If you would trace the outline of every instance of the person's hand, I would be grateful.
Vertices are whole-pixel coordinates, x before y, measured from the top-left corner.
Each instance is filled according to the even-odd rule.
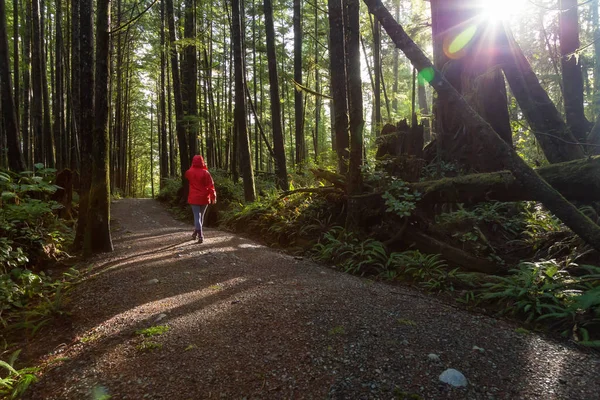
[[[210,199],[210,204],[215,204],[217,203],[216,196],[212,197]]]

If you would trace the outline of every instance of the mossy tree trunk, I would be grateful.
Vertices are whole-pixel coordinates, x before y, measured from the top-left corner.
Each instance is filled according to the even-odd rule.
[[[393,41],[405,54],[419,71],[429,70],[433,75],[429,82],[441,98],[454,105],[455,111],[469,127],[479,132],[489,151],[489,156],[499,158],[515,176],[521,185],[527,187],[536,194],[542,203],[571,229],[585,241],[596,249],[600,251],[600,227],[580,212],[574,205],[570,203],[537,174],[534,170],[525,163],[518,155],[492,128],[482,117],[473,110],[465,100],[434,67],[429,59],[407,34],[401,26],[396,22],[380,0],[364,0],[370,10],[380,21],[382,25]]]
[[[109,27],[110,23],[110,0],[98,0],[96,12],[96,40],[94,104],[94,119],[92,165],[92,178],[89,199],[87,221],[84,244],[84,256],[113,250],[109,224],[110,216],[109,153],[108,126],[109,106],[108,102],[110,45]]]

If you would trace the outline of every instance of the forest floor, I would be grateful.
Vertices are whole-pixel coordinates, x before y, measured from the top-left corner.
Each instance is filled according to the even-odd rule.
[[[26,357],[46,364],[41,380],[24,397],[31,399],[310,399],[597,399],[600,392],[600,358],[597,353],[583,351],[566,342],[559,342],[525,331],[508,322],[466,311],[435,296],[408,287],[385,284],[345,274],[306,259],[287,255],[230,233],[207,229],[203,245],[190,240],[192,227],[174,219],[160,203],[147,199],[122,199],[112,204],[114,252],[94,258],[89,276],[70,293],[69,314],[26,345]],[[440,382],[439,375],[448,368],[458,369],[468,380],[468,387],[456,388]],[[159,325],[169,327],[168,331],[147,337],[139,334],[139,330]]]

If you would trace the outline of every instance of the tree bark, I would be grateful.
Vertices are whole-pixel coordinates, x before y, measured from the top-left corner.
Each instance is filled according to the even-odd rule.
[[[21,122],[23,145],[23,154],[26,168],[31,168],[32,158],[32,146],[33,142],[30,130],[30,119],[31,83],[31,43],[32,17],[31,2],[27,0],[25,7],[25,18],[23,22],[24,27],[23,42],[23,110]]]
[[[89,195],[92,178],[92,154],[93,150],[92,133],[94,125],[94,91],[90,88],[94,88],[93,37],[93,28],[92,15],[93,11],[92,0],[80,0],[79,4],[80,8],[80,31],[79,41],[80,57],[80,72],[79,77],[81,117],[81,143],[80,192],[79,214],[74,244],[77,249],[83,249],[88,217]]]
[[[56,163],[57,169],[61,169],[65,167],[66,161],[66,157],[64,129],[64,112],[63,67],[63,55],[62,51],[63,47],[62,18],[62,0],[56,0],[55,5],[56,14],[55,17],[56,30],[55,47],[55,95],[53,98],[53,114],[54,120],[53,131],[56,144]]]
[[[9,53],[8,48],[9,47],[8,40],[6,20],[6,12],[4,0],[0,0],[0,84],[2,111],[8,150],[8,163],[11,170],[19,172],[25,170],[24,162],[19,144],[18,135],[19,130],[17,116],[17,112],[12,91],[12,83],[10,71]]]
[[[362,191],[362,177],[361,172],[363,148],[363,129],[364,125],[362,97],[362,84],[360,66],[360,48],[359,15],[360,4],[359,0],[347,0],[346,5],[348,28],[347,33],[346,49],[348,84],[349,111],[350,141],[350,154],[347,191],[351,195],[356,195]],[[357,227],[358,217],[356,214],[357,206],[351,201],[349,201],[348,208],[348,215],[346,223],[347,228],[352,230]]]
[[[574,160],[584,157],[584,151],[568,128],[546,92],[540,84],[538,79],[517,43],[507,31],[501,31],[498,51],[502,54],[501,65],[512,92],[549,162],[556,163]]]
[[[41,59],[43,106],[43,139],[46,166],[54,168],[56,163],[54,152],[55,144],[52,129],[50,100],[47,67],[47,51],[45,17],[45,0],[40,0],[40,32],[41,36],[40,40],[41,50]]]
[[[43,101],[42,78],[42,55],[39,0],[32,0],[32,58],[31,62],[32,70],[32,117],[33,139],[34,144],[33,159],[34,164],[40,163],[45,164],[43,128]]]
[[[563,95],[567,126],[575,138],[581,143],[585,143],[588,132],[592,126],[584,114],[584,91],[582,70],[580,61],[580,57],[576,54],[580,46],[579,33],[578,0],[561,0],[559,3],[562,11],[559,14],[559,29]]]
[[[161,65],[160,80],[160,97],[159,101],[160,105],[160,126],[159,124],[161,142],[160,155],[160,187],[162,188],[169,175],[169,156],[167,144],[168,141],[166,120],[167,112],[166,108],[165,83],[165,6],[164,1],[161,1],[161,8],[160,12],[161,18],[160,49],[160,61]]]
[[[583,214],[556,191],[522,160],[518,155],[467,103],[464,99],[433,66],[431,62],[393,18],[389,12],[383,5],[380,0],[364,0],[370,10],[379,20],[394,42],[406,55],[419,71],[428,70],[434,75],[430,83],[442,98],[454,104],[456,112],[470,127],[480,132],[483,139],[487,141],[491,156],[500,158],[509,168],[519,182],[537,195],[542,203],[571,229],[585,241],[597,250],[600,250],[600,227]]]
[[[80,157],[78,142],[78,138],[81,138],[81,126],[80,85],[80,2],[77,0],[72,0],[71,3],[71,68],[71,99],[72,115],[71,138],[71,147],[70,151],[71,157],[71,169],[78,169],[80,164],[78,161]]]
[[[279,188],[286,191],[289,190],[286,165],[285,148],[282,128],[281,107],[279,88],[279,81],[277,69],[275,34],[273,16],[273,10],[271,0],[264,0],[265,29],[266,33],[267,55],[268,66],[270,86],[270,99],[272,119],[272,126],[274,150],[276,175]]]
[[[303,33],[302,29],[301,0],[293,0],[293,19],[294,41],[294,80],[301,85],[303,84],[302,63],[302,49]],[[305,159],[305,145],[303,127],[304,129],[304,108],[302,90],[294,90],[295,117],[295,133],[296,149],[295,151],[296,163],[300,169]]]
[[[171,67],[173,87],[173,93],[175,104],[176,125],[177,137],[179,146],[180,164],[180,172],[182,179],[184,179],[185,171],[190,167],[189,150],[184,122],[184,110],[182,100],[181,82],[179,72],[179,66],[176,45],[176,34],[174,16],[173,0],[166,0],[168,19],[170,40],[171,62]]]
[[[198,119],[197,84],[198,64],[197,57],[196,46],[188,42],[184,48],[184,55],[181,70],[181,77],[185,84],[181,86],[181,95],[184,107],[184,112],[188,136],[189,156],[190,161],[197,153]],[[185,18],[184,37],[190,41],[195,40],[195,19],[195,0],[186,0],[185,5]]]
[[[523,185],[508,171],[501,171],[492,173],[465,175],[460,177],[414,183],[407,184],[412,189],[422,194],[418,205],[441,203],[475,203],[487,201],[540,201],[538,193]],[[572,201],[591,202],[600,200],[600,156],[589,159],[584,159],[542,167],[535,170],[543,179],[566,198]]]
[[[243,50],[240,14],[241,15],[240,0],[232,0],[232,34],[234,63],[235,85],[235,97],[234,124],[236,131],[235,139],[237,140],[240,158],[240,168],[244,184],[244,197],[247,202],[254,202],[256,198],[254,179],[247,126],[245,100],[245,88],[244,65],[242,50]]]
[[[108,121],[109,113],[108,103],[110,46],[110,6],[111,0],[98,0],[96,10],[96,54],[95,58],[94,117],[92,165],[92,179],[89,197],[88,214],[84,245],[84,256],[104,252],[109,252],[113,250],[109,224],[110,220],[110,205]]]
[[[341,0],[328,0],[329,19],[330,29],[329,42],[330,62],[331,89],[333,100],[333,106],[334,132],[338,162],[338,172],[344,174],[348,173],[349,143],[347,90],[346,83],[344,23],[343,9]]]

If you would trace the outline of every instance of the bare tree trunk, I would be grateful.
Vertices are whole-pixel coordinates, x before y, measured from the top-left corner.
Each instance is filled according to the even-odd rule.
[[[62,19],[62,0],[56,0],[56,22],[55,56],[55,98],[53,98],[53,109],[54,123],[53,130],[56,143],[56,165],[58,169],[64,168],[66,163],[64,127],[64,111],[63,64],[63,56],[62,52],[63,46]]]
[[[240,0],[232,0],[232,35],[235,75],[235,99],[234,124],[236,133],[234,141],[237,139],[240,157],[240,169],[242,174],[244,185],[244,197],[247,202],[254,202],[256,198],[252,162],[246,119],[245,94],[245,84],[243,59],[242,48],[243,50],[240,14],[241,15]]]
[[[184,108],[184,114],[187,121],[185,125],[188,133],[189,159],[190,161],[197,152],[198,120],[197,85],[197,73],[198,67],[196,46],[190,43],[185,46],[181,70],[181,77],[185,84],[181,86],[181,96]],[[186,0],[185,5],[185,20],[184,37],[189,40],[195,40],[195,0]]]
[[[39,0],[32,0],[32,79],[32,122],[34,146],[33,163],[45,163],[43,128],[43,112],[42,69],[42,53],[40,19]]]
[[[285,148],[282,129],[281,110],[281,106],[279,90],[279,81],[277,69],[275,34],[273,18],[273,10],[271,0],[264,0],[265,26],[266,33],[267,53],[270,87],[270,99],[272,118],[273,141],[277,180],[279,188],[286,191],[289,190],[286,165]]]
[[[161,1],[161,14],[160,53],[161,72],[160,73],[160,92],[159,97],[160,111],[159,134],[161,139],[160,158],[160,187],[162,188],[169,175],[169,156],[167,144],[168,139],[167,135],[166,114],[167,116],[165,94],[165,6],[164,1]]]
[[[374,94],[375,100],[374,104],[375,110],[375,131],[376,133],[380,132],[382,126],[381,103],[381,78],[382,80],[381,71],[381,28],[378,20],[375,20],[373,24],[373,53],[374,65],[373,63],[374,71]]]
[[[110,21],[110,0],[98,0],[96,11],[96,34],[95,79],[94,96],[95,100],[94,109],[93,151],[92,160],[92,183],[89,197],[88,218],[85,237],[84,254],[89,255],[104,252],[109,252],[113,250],[109,224],[110,208],[109,160],[108,137],[108,122],[109,112],[108,101],[110,46],[110,37],[109,33]]]
[[[329,19],[330,29],[329,41],[330,61],[331,89],[333,100],[333,116],[334,124],[333,128],[336,146],[335,150],[338,157],[338,172],[345,175],[348,171],[349,147],[348,114],[346,79],[345,47],[344,30],[344,17],[342,4],[341,0],[328,0]]]
[[[8,163],[11,170],[19,172],[24,170],[25,166],[19,144],[18,135],[19,130],[17,116],[17,112],[12,91],[11,75],[10,74],[9,49],[6,20],[6,13],[4,0],[0,0],[0,96],[2,107],[2,113],[5,129],[6,138],[8,150]]]
[[[348,24],[346,46],[348,88],[349,110],[350,144],[350,154],[348,180],[348,194],[355,194],[360,193],[362,186],[361,168],[362,164],[363,144],[363,129],[364,125],[362,97],[362,84],[360,66],[360,50],[359,15],[360,4],[359,0],[348,0],[346,3],[346,8]]]
[[[302,29],[301,0],[294,0],[293,5],[293,17],[294,39],[294,79],[297,83],[302,85],[303,81],[302,75],[302,49],[303,33]],[[295,127],[296,149],[295,153],[296,159],[296,163],[300,169],[305,159],[305,153],[306,153],[304,137],[304,108],[302,91],[294,90],[295,108]]]
[[[529,63],[516,42],[509,32],[505,32],[499,39],[500,48],[502,67],[512,92],[549,162],[554,163],[569,161],[584,157],[584,151],[570,131],[546,92],[540,84]]]
[[[41,52],[42,89],[43,97],[43,140],[46,166],[55,167],[56,162],[54,154],[54,138],[52,130],[50,101],[49,88],[47,73],[47,48],[46,43],[45,8],[45,0],[40,0],[40,24],[41,34],[40,43],[42,51]]]
[[[32,168],[32,146],[33,142],[30,130],[30,125],[31,75],[31,43],[32,17],[31,2],[27,0],[25,7],[25,17],[23,23],[24,27],[23,44],[23,110],[21,122],[23,145],[23,154],[26,168]]]
[[[80,163],[78,161],[80,157],[78,142],[78,138],[80,138],[81,126],[80,85],[80,2],[77,0],[71,0],[71,27],[71,50],[72,54],[71,59],[71,98],[72,116],[71,139],[71,147],[70,151],[71,157],[71,169],[79,168]]]
[[[93,149],[92,134],[94,122],[94,91],[89,88],[94,88],[93,39],[92,0],[80,0],[80,17],[79,15],[80,27],[79,45],[80,51],[80,89],[81,125],[81,156],[80,179],[80,193],[79,214],[74,245],[79,249],[84,249],[84,240],[87,229],[89,197],[92,179],[92,156]]]
[[[584,95],[583,78],[580,57],[576,54],[580,47],[579,32],[578,4],[577,0],[561,0],[559,3],[562,10],[559,14],[559,24],[560,46],[562,77],[562,85],[567,125],[573,135],[580,143],[584,143],[591,126],[584,113]]]
[[[18,110],[19,110],[20,100],[19,95],[20,95],[19,52],[19,13],[18,0],[13,0],[13,66],[14,100],[14,104],[16,109],[16,113],[17,125],[19,125],[19,118],[20,118]]]
[[[183,180],[185,172],[190,165],[189,152],[184,121],[184,111],[181,93],[181,84],[179,70],[178,57],[176,47],[176,34],[174,18],[173,0],[167,0],[166,4],[168,17],[170,40],[171,62],[171,67],[173,86],[173,94],[175,102],[176,125],[177,137],[179,145],[180,165],[180,173]]]
[[[519,157],[517,153],[494,131],[489,124],[472,109],[465,100],[445,79],[433,66],[431,62],[406,33],[402,27],[396,22],[380,0],[364,0],[370,10],[379,20],[396,45],[403,51],[419,71],[427,70],[433,73],[430,83],[440,96],[454,105],[456,113],[471,127],[478,130],[485,141],[490,152],[490,157],[498,157],[507,165],[518,181],[536,195],[544,205],[585,241],[596,249],[600,251],[600,227],[583,214],[563,197],[545,181]]]

